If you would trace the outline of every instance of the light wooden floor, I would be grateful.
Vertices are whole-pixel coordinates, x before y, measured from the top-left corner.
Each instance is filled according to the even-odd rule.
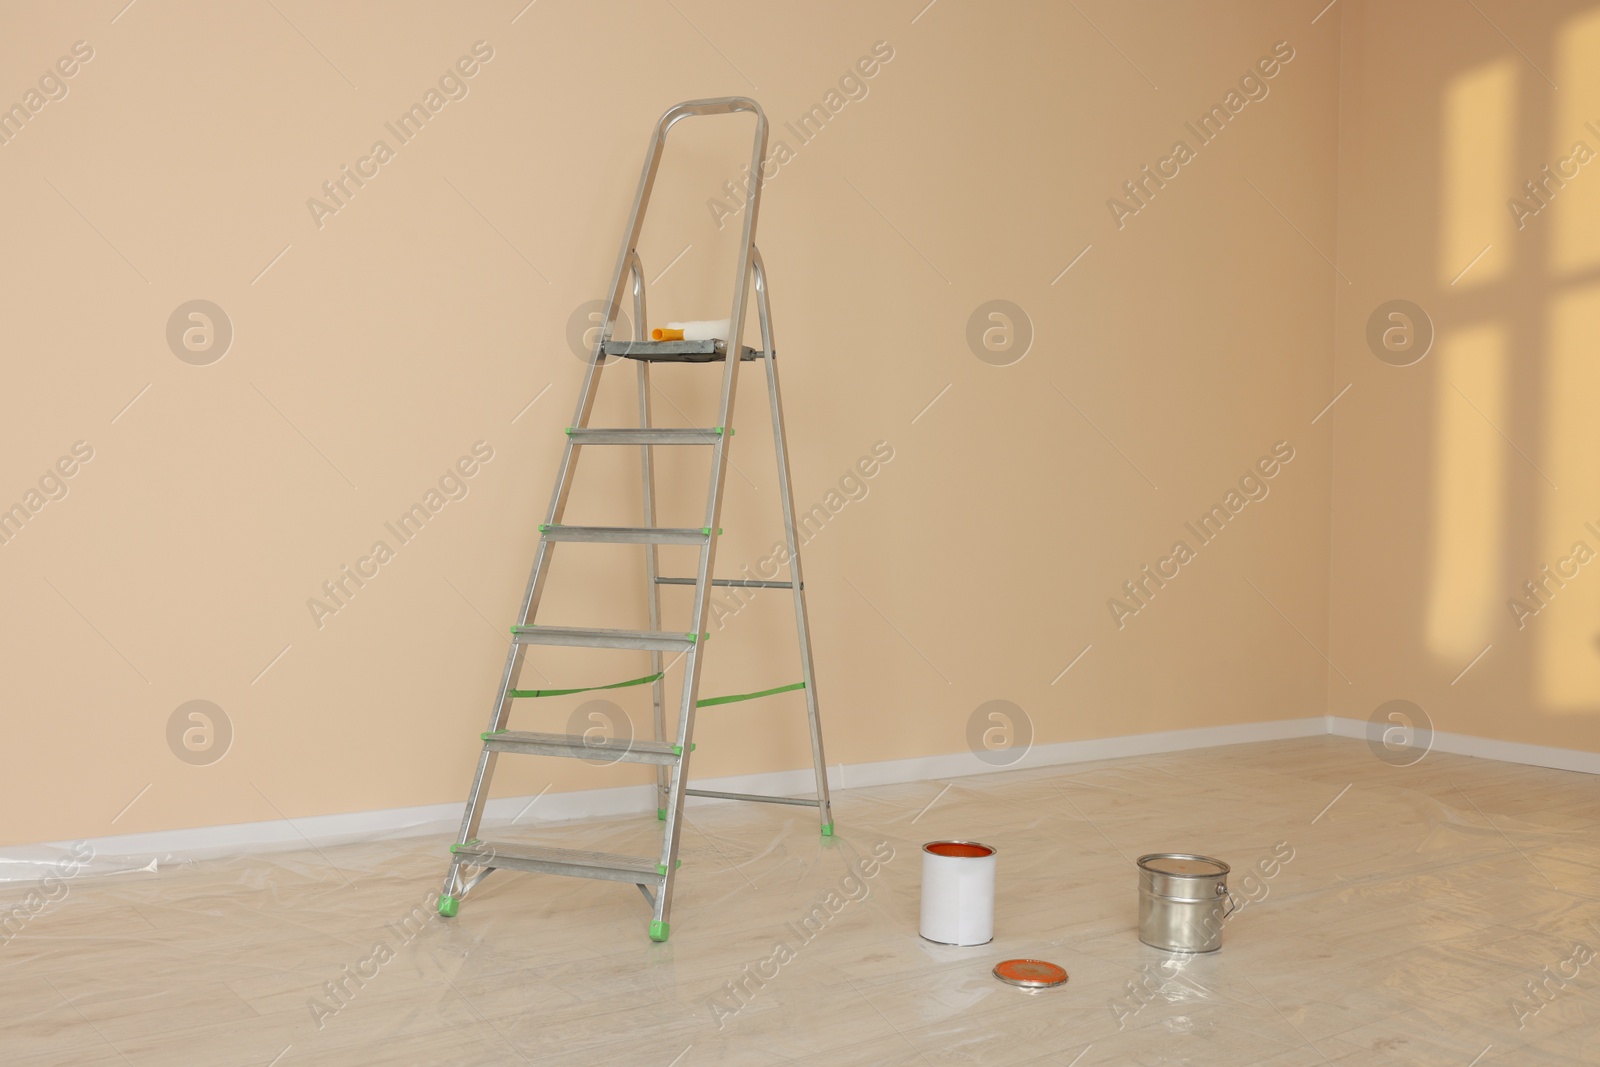
[[[0,1063],[73,1065],[626,1064],[644,1067],[798,1063],[852,1065],[1047,1063],[1068,1065],[1571,1065],[1600,1063],[1600,958],[1573,963],[1575,942],[1600,952],[1600,778],[1433,754],[1409,770],[1385,766],[1359,741],[1321,738],[844,792],[837,796],[838,838],[822,840],[801,809],[722,805],[692,809],[670,943],[648,942],[645,905],[633,887],[497,872],[463,904],[459,918],[401,924],[437,891],[445,842],[435,837],[162,867],[159,874],[73,881],[68,896],[0,946]],[[1202,851],[1233,863],[1232,888],[1256,899],[1227,924],[1224,949],[1170,974],[1135,935],[1137,882],[1130,858],[1157,850]],[[977,838],[1000,848],[996,941],[978,949],[941,948],[917,937],[920,843],[938,837]],[[657,825],[648,816],[529,830],[558,843],[610,851],[646,851]],[[1057,961],[1072,973],[1068,987],[1030,996],[988,976],[995,961],[1023,955]],[[725,988],[772,956],[780,940],[794,953],[739,1002]],[[808,943],[792,931],[832,891],[836,909]],[[849,861],[894,851],[873,879],[847,882]],[[1269,878],[1243,879],[1276,849],[1294,856]],[[369,975],[340,1002],[324,986],[359,970]]]

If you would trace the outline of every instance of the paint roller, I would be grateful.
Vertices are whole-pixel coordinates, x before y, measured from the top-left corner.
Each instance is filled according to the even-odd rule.
[[[681,340],[698,341],[718,339],[725,340],[730,331],[731,321],[728,317],[720,320],[695,320],[679,322],[668,322],[665,328],[656,328],[651,331],[651,340],[656,341],[674,341]]]

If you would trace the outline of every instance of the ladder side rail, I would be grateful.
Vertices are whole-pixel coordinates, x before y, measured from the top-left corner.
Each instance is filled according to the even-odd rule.
[[[709,603],[727,464],[725,459],[734,434],[723,433],[713,448],[705,521],[710,534],[700,553],[691,618],[696,644],[687,652],[676,737],[683,754],[671,773],[671,798],[666,812],[662,856],[663,883],[656,902],[652,927],[664,932],[669,921],[689,764],[705,634],[704,624]],[[718,110],[690,111],[695,114],[750,110],[757,118],[751,153],[749,198],[744,215],[732,306],[717,425],[731,428],[746,308],[748,302],[754,238],[764,181],[761,167],[767,155],[768,125],[764,112],[752,99],[730,98],[721,101],[688,103],[670,110],[661,121],[667,125],[673,113],[705,103]]]
[[[671,109],[658,121],[642,171],[612,280],[604,318],[593,347],[571,425],[586,428],[596,395],[601,371],[605,365],[604,346],[613,331],[625,281],[636,255],[634,251],[661,159],[665,133],[672,123],[667,120],[675,109]],[[480,756],[464,810],[457,843],[462,844],[476,838],[498,754],[486,747]],[[537,615],[554,543],[540,536],[529,578],[516,620],[516,625],[528,626]],[[544,524],[558,525],[564,511],[581,447],[567,436]],[[509,651],[487,732],[500,732],[508,721],[512,700],[508,695],[520,670],[527,646],[513,641]],[[448,870],[442,895],[454,896],[458,885],[460,861],[453,861]]]
[[[606,362],[604,346],[611,338],[629,274],[637,258],[636,247],[664,149],[664,140],[674,108],[665,113],[654,130],[621,244],[607,299],[604,318],[596,337],[571,425],[576,428],[586,428],[598,391],[599,378]],[[569,434],[544,525],[557,525],[561,520],[581,447]],[[518,625],[529,625],[535,615],[542,593],[550,542],[541,538],[523,610]]]
[[[776,464],[788,556],[788,571],[792,590],[806,706],[816,780],[819,814],[824,833],[831,835],[833,824],[810,635],[786,437],[786,427],[782,408],[768,280],[759,249],[753,250],[752,269],[761,329]]]
[[[603,322],[591,358],[591,376],[604,361],[604,343],[611,339],[629,273],[637,257],[636,248],[664,149],[665,135],[671,124],[667,121],[670,109],[658,122],[653,132],[622,240],[608,293]],[[580,397],[579,406],[572,426],[582,426],[588,413],[585,401],[590,399],[586,391]],[[635,330],[643,330],[643,324],[639,324]]]

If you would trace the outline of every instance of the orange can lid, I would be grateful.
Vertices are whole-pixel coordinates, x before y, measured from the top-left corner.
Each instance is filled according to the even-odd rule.
[[[1067,970],[1055,964],[1035,959],[1011,959],[997,964],[993,970],[993,975],[1001,981],[1018,987],[1036,989],[1049,988],[1065,984],[1069,978]]]

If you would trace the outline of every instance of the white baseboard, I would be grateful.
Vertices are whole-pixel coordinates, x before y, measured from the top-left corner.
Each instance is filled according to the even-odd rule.
[[[148,869],[151,856],[164,860],[262,852],[454,831],[460,822],[462,803],[432,805],[104,837],[87,841],[96,854],[92,869]],[[829,767],[831,789],[905,783],[1246,743],[1329,735],[1366,739],[1369,723],[1330,715],[1133,735],[1032,746],[1016,763],[996,767],[964,752]],[[612,815],[651,813],[656,805],[654,785],[640,785],[490,800],[484,816],[485,825],[528,824]],[[1600,775],[1600,754],[1437,732],[1433,746],[1437,751]],[[815,786],[810,768],[694,781],[695,788],[786,796],[810,794]],[[54,862],[72,842],[6,849],[0,857],[0,883],[43,876],[43,865]],[[693,806],[731,802],[690,797]]]
[[[1451,754],[1545,768],[1600,775],[1600,753],[1587,751],[1491,739],[1458,733],[1434,732],[1430,750]],[[1363,720],[1327,715],[1327,734],[1356,739],[1379,740],[1378,726]]]

